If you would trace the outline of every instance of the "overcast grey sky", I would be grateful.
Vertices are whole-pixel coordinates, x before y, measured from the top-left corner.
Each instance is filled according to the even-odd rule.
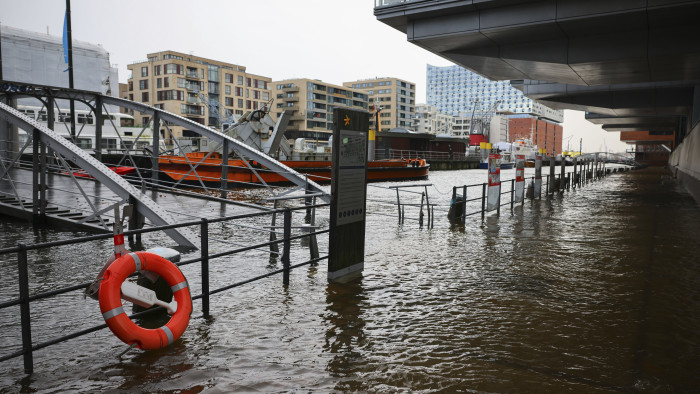
[[[102,45],[110,53],[111,63],[118,65],[120,82],[125,82],[128,77],[126,65],[146,59],[148,53],[173,50],[245,66],[249,72],[278,80],[290,78],[313,78],[336,84],[352,80],[385,76],[396,77],[416,83],[417,104],[426,101],[426,64],[445,66],[452,63],[407,42],[405,34],[395,30],[376,20],[373,14],[374,0],[259,0],[253,1],[231,0],[120,0],[116,1],[94,0],[71,0],[73,39]],[[61,36],[65,9],[65,0],[0,0],[0,23],[14,27]],[[606,145],[612,151],[621,151],[629,147],[619,141],[619,133],[609,133],[583,119],[583,114],[575,111],[565,111],[564,138],[571,136],[571,145],[583,138],[583,151],[595,151]]]

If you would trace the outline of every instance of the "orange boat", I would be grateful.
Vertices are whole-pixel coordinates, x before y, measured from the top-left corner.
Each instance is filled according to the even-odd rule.
[[[199,179],[206,183],[220,183],[222,173],[221,169],[222,159],[220,154],[212,153],[207,157],[208,152],[195,152],[180,156],[159,156],[159,168],[162,174],[167,175],[167,180],[190,184],[199,184]],[[417,180],[427,178],[430,165],[423,159],[391,159],[372,161],[368,162],[367,180],[370,182],[396,180]],[[331,171],[331,161],[280,161],[285,165],[300,173],[309,175],[309,180],[321,183],[330,183]],[[237,159],[228,159],[228,181],[232,183],[257,184],[261,183],[260,179],[252,172],[243,160]],[[270,170],[254,161],[249,161],[249,165],[254,168],[262,179],[269,184],[281,184],[290,183],[285,177]],[[195,171],[191,170],[191,166],[196,166]]]

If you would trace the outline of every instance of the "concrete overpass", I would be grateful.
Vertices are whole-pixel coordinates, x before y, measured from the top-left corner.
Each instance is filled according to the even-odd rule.
[[[676,145],[669,161],[700,201],[700,47],[700,1],[666,0],[553,0],[537,1],[515,0],[375,0],[375,14],[378,20],[406,34],[408,41],[493,80],[510,80],[529,97],[557,109],[575,109],[589,112],[586,118],[612,131],[648,131],[652,133],[672,133]]]

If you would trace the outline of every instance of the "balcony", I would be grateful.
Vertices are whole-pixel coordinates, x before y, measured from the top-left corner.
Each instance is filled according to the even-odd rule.
[[[283,92],[299,92],[299,90],[300,90],[298,86],[287,86],[282,89]]]
[[[285,102],[297,102],[299,101],[299,97],[295,97],[297,96],[293,97],[284,97],[281,99]]]
[[[187,72],[185,76],[190,79],[201,79],[198,73],[194,72],[195,73]]]

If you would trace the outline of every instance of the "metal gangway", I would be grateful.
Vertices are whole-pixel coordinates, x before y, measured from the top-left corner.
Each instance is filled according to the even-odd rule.
[[[259,210],[275,210],[299,190],[309,205],[317,198],[329,203],[329,196],[319,185],[270,156],[243,143],[221,131],[215,130],[187,118],[145,104],[87,91],[4,81],[0,81],[0,122],[7,123],[0,126],[0,212],[18,217],[30,218],[38,223],[59,222],[73,225],[83,229],[110,232],[113,224],[113,212],[126,204],[132,206],[134,214],[130,223],[131,229],[147,226],[167,226],[175,223],[173,214],[149,197],[147,191],[171,192],[243,206]],[[169,136],[173,136],[172,126],[180,126],[215,144],[225,158],[232,154],[239,158],[258,179],[266,192],[264,197],[246,198],[227,199],[228,180],[224,178],[228,167],[225,159],[222,165],[221,188],[211,187],[211,181],[198,176],[197,192],[183,190],[180,182],[168,184],[160,180],[159,157],[167,153],[187,151],[188,146],[180,145],[177,139],[169,139],[174,148],[163,144],[160,130],[164,129]],[[58,104],[67,101],[80,102],[89,108],[89,115],[94,121],[94,146],[86,149],[78,145],[86,123],[76,124],[76,116],[66,116]],[[122,108],[147,116],[149,120],[134,136],[124,136],[110,115],[114,113],[114,108]],[[127,180],[102,163],[106,152],[112,152],[102,139],[104,126],[111,126],[123,148],[110,158],[115,169],[120,166],[133,166],[136,171]],[[181,246],[194,247],[198,244],[197,235],[188,228],[174,228],[166,230],[166,234]],[[296,187],[282,189],[266,184],[260,174],[260,164],[282,176]],[[75,197],[58,201],[50,199],[60,194],[47,183],[47,177],[66,177],[64,189],[69,189]],[[17,108],[17,99],[32,98],[41,102],[42,107],[33,118]],[[107,187],[115,196],[109,202],[90,192],[89,182]],[[196,174],[200,161],[187,160],[189,172]],[[272,207],[251,203],[253,199],[275,203]],[[18,136],[20,130],[26,138],[20,143]],[[141,167],[136,163],[148,163]]]

